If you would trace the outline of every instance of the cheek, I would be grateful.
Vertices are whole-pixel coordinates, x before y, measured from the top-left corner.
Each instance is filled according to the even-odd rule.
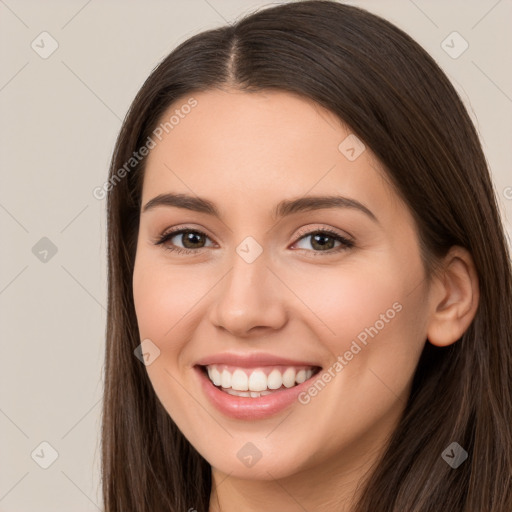
[[[324,438],[318,448],[319,453],[339,450],[339,444],[355,439],[364,432],[374,435],[377,429],[391,420],[399,407],[405,403],[409,386],[425,341],[425,313],[424,286],[418,286],[422,281],[421,267],[413,264],[406,268],[381,263],[373,267],[368,266],[345,268],[339,272],[316,273],[314,279],[300,280],[299,293],[306,297],[309,308],[316,313],[322,322],[315,321],[317,338],[328,349],[332,358],[326,365],[320,377],[323,382],[315,381],[300,399],[308,412],[320,425],[343,425],[344,436],[333,435],[328,442]]]
[[[153,348],[153,352],[158,351],[158,356],[151,364],[146,366],[147,372],[156,393],[162,403],[166,402],[165,397],[166,393],[172,395],[176,392],[176,384],[170,375],[177,375],[176,371],[183,338],[176,334],[180,325],[177,321],[186,314],[184,302],[177,291],[182,277],[177,276],[173,279],[169,272],[160,267],[143,254],[138,254],[134,268],[133,281],[133,295],[140,340],[151,340],[150,346],[156,345],[157,349]]]
[[[183,329],[190,328],[190,318],[187,314],[191,309],[194,302],[190,295],[196,296],[196,292],[184,294],[178,291],[194,289],[186,285],[192,281],[182,272],[163,267],[151,259],[149,255],[138,252],[133,275],[133,292],[136,315],[141,340],[150,340],[158,347],[159,355],[145,368],[157,397],[174,421],[179,423],[184,421],[183,417],[195,412],[190,410],[190,397],[180,384],[184,379],[184,373],[188,370],[179,364],[180,355],[186,345],[186,335]]]
[[[155,268],[145,265],[143,259],[139,258],[136,263],[134,270],[133,281],[133,290],[134,302],[138,326],[141,339],[149,338],[155,342],[160,339],[162,333],[171,326],[169,323],[170,318],[163,314],[165,308],[173,305],[165,303],[170,300],[171,295],[165,295],[165,281],[161,277]]]
[[[344,397],[347,391],[370,402],[376,397],[392,398],[405,390],[414,371],[426,339],[426,313],[424,297],[422,262],[411,259],[407,267],[386,256],[370,264],[361,265],[360,261],[349,265],[319,269],[314,275],[295,272],[287,276],[287,282],[294,283],[293,290],[307,305],[303,313],[312,319],[309,325],[315,325],[316,338],[329,350],[331,359],[326,365],[336,377],[332,379],[343,391]]]
[[[181,339],[173,333],[180,329],[180,322],[188,315],[194,315],[194,306],[205,294],[208,288],[208,282],[204,280],[204,275],[199,276],[191,269],[184,270],[184,267],[170,267],[156,260],[155,256],[142,254],[137,256],[133,277],[133,291],[136,314],[141,338],[150,338],[158,344],[167,342],[166,350],[173,348],[169,341]]]
[[[378,261],[375,265],[355,263],[340,264],[338,268],[332,266],[315,269],[314,273],[296,269],[288,273],[284,280],[291,283],[296,294],[305,303],[304,314],[312,317],[315,323],[320,325],[318,332],[322,339],[330,345],[332,350],[338,351],[347,349],[345,342],[349,341],[378,321],[378,327],[383,328],[381,315],[385,316],[385,320],[393,320],[407,292],[407,288],[413,288],[403,273],[382,261]]]
[[[189,351],[189,341],[205,314],[203,306],[205,298],[217,279],[206,269],[201,270],[183,266],[167,266],[164,261],[158,261],[154,254],[141,252],[137,254],[133,276],[133,291],[136,316],[141,340],[150,339],[158,348],[159,354],[152,364],[145,367],[156,392],[168,411],[184,409],[183,404],[189,402],[179,383],[189,379],[191,368],[183,361],[190,362]]]

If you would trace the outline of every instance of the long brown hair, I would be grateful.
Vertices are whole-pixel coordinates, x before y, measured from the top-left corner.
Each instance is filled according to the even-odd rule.
[[[102,473],[105,512],[208,511],[211,483],[211,467],[185,438],[156,397],[143,364],[133,354],[140,342],[135,312],[132,285],[145,157],[131,167],[125,167],[137,150],[145,145],[166,109],[179,99],[187,99],[195,92],[228,86],[247,91],[275,89],[296,93],[313,100],[336,114],[375,154],[387,170],[387,176],[410,209],[416,221],[426,269],[431,276],[437,262],[454,244],[466,248],[472,255],[479,279],[480,301],[475,318],[460,340],[446,348],[437,348],[427,342],[417,368],[407,406],[384,455],[366,483],[356,512],[510,512],[512,508],[512,276],[510,258],[487,164],[475,129],[456,91],[432,58],[409,36],[389,22],[362,9],[329,1],[301,1],[271,7],[249,15],[232,25],[200,33],[181,44],[157,66],[138,93],[126,117],[113,154],[108,185],[108,307],[102,438]],[[454,470],[440,456],[453,441],[467,450],[470,458]]]

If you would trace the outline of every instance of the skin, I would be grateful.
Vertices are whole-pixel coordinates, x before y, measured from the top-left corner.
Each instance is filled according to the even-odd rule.
[[[156,394],[184,435],[211,465],[213,481],[210,511],[300,510],[349,511],[357,495],[356,487],[379,457],[402,414],[419,357],[426,340],[443,347],[457,341],[473,319],[478,301],[478,282],[470,254],[454,246],[443,262],[443,275],[428,282],[420,255],[417,230],[410,212],[389,183],[378,160],[368,147],[355,161],[349,161],[337,146],[352,132],[330,112],[307,99],[280,90],[250,93],[227,89],[193,94],[198,103],[149,153],[143,185],[142,205],[163,192],[183,193],[207,198],[219,208],[221,218],[180,208],[160,206],[141,213],[133,282],[134,299],[141,340],[149,338],[160,349],[160,356],[146,368]],[[364,329],[370,327],[397,302],[402,308],[307,405],[296,403],[271,418],[254,421],[231,419],[215,409],[203,392],[193,368],[198,359],[221,352],[248,353],[258,351],[312,362],[328,370]],[[331,208],[295,213],[278,221],[271,216],[272,208],[283,199],[335,194],[358,200],[373,212],[378,222],[354,208]],[[179,254],[154,243],[160,235],[173,226],[199,230],[208,236],[195,254]],[[314,244],[313,237],[304,234],[327,227],[354,241],[353,247],[337,252],[340,243],[331,239],[326,251]],[[235,250],[248,235],[254,238],[264,251],[253,263],[247,263]],[[249,441],[261,452],[261,459],[250,468],[243,465],[236,454]],[[166,246],[190,247],[182,235],[176,235]],[[187,98],[170,106],[163,119],[186,102]]]

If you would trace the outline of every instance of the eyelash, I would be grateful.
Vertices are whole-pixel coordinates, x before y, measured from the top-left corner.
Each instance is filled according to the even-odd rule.
[[[298,238],[294,244],[305,238],[318,234],[328,234],[337,241],[341,242],[342,245],[337,248],[330,249],[325,251],[319,251],[303,249],[298,249],[311,252],[315,255],[332,255],[349,249],[355,246],[353,241],[340,235],[339,233],[327,228],[308,231],[300,234],[299,233]],[[195,249],[188,249],[174,246],[172,247],[164,244],[177,235],[190,232],[203,235],[209,238],[206,234],[199,230],[188,228],[179,228],[163,233],[154,244],[157,245],[162,245],[165,250],[174,252],[178,254],[196,254],[202,251],[206,247]]]

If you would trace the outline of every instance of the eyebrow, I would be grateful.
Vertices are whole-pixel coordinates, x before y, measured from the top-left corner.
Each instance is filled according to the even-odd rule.
[[[379,223],[378,219],[371,210],[357,200],[337,195],[329,196],[305,196],[297,199],[289,200],[284,200],[278,203],[273,210],[272,215],[276,220],[296,213],[331,208],[341,208],[354,209],[362,212],[375,222]],[[215,204],[208,200],[200,197],[183,194],[165,193],[157,196],[147,202],[142,209],[143,213],[160,206],[171,207],[175,207],[194,211],[214,216],[220,219],[221,215]]]

